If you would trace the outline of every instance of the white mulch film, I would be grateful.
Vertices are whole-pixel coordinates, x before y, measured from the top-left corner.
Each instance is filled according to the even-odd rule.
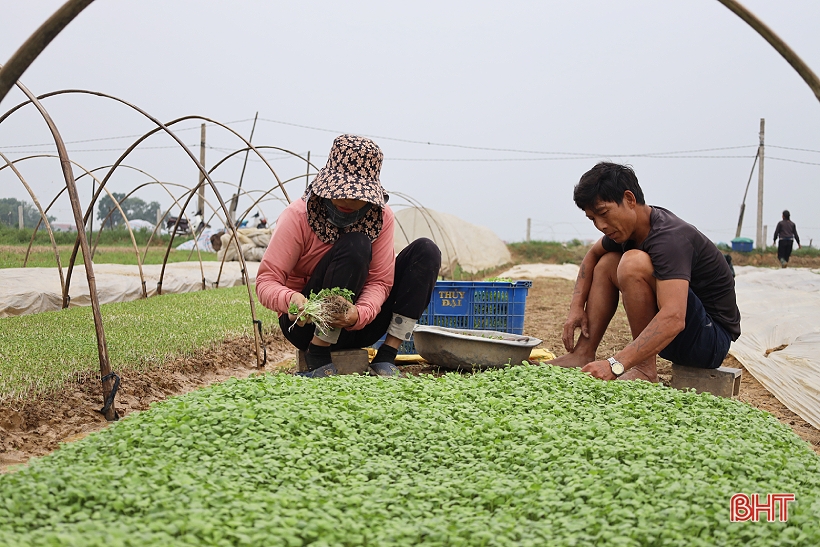
[[[741,322],[742,335],[732,346],[730,351],[754,376],[760,383],[788,408],[815,427],[820,428],[820,270],[802,268],[770,269],[745,266],[735,267],[738,302],[742,317]],[[786,348],[771,352],[766,356],[767,351],[782,347]]]
[[[57,268],[10,268],[0,270],[0,318],[49,311],[62,309],[62,290]],[[168,263],[163,277],[162,294],[182,293],[202,290],[203,270],[207,288],[212,288],[219,276],[219,287],[232,287],[242,283],[239,262],[226,262],[220,277],[219,272],[220,262],[203,262],[201,268],[199,261]],[[138,266],[134,265],[110,264],[94,264],[93,270],[100,304],[136,300],[143,297]],[[75,265],[69,290],[70,306],[91,306],[91,301],[84,265]],[[157,294],[157,284],[161,271],[162,265],[143,265],[142,269],[149,298]],[[250,282],[254,283],[259,264],[254,262],[246,262]],[[67,267],[62,270],[67,275]]]

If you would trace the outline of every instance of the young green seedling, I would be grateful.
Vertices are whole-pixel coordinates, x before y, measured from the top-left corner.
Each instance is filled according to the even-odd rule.
[[[288,309],[288,313],[297,317],[289,329],[290,331],[300,321],[311,321],[319,331],[324,333],[331,329],[329,323],[335,317],[345,312],[353,299],[354,293],[347,289],[335,287],[322,289],[317,293],[311,292],[301,312],[295,304],[291,304]]]

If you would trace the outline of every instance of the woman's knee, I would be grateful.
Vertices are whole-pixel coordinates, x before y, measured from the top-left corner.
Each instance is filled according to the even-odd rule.
[[[419,252],[422,257],[434,266],[437,272],[440,267],[441,263],[441,251],[435,242],[427,238],[421,238],[414,241],[419,247]]]
[[[428,238],[420,238],[411,242],[399,255],[402,259],[408,258],[414,264],[424,264],[437,273],[441,265],[441,251],[435,242]]]
[[[372,257],[372,244],[367,235],[359,232],[351,232],[341,235],[333,245],[334,251],[343,254],[345,258],[357,261],[362,260],[369,264]]]

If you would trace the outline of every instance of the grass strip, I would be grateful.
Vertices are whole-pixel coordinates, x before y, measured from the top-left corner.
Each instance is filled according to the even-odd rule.
[[[92,245],[99,241],[101,246],[114,245],[131,246],[131,235],[125,227],[121,226],[116,228],[107,228],[100,232],[98,228],[86,233]],[[11,245],[26,246],[30,243],[34,229],[30,228],[19,229],[0,224],[0,245]],[[134,239],[141,248],[151,239],[152,245],[165,247],[170,239],[169,234],[152,234],[152,230],[139,229],[133,231]],[[53,235],[57,245],[73,245],[77,236],[77,232],[54,231]],[[51,245],[51,239],[45,227],[41,226],[34,239],[34,245]],[[178,244],[188,240],[193,239],[193,235],[179,236],[174,237],[174,243]]]
[[[98,247],[92,262],[102,264],[137,264],[137,257],[132,247],[118,246],[114,247]],[[27,247],[19,246],[0,246],[0,268],[22,268],[25,260]],[[33,247],[26,263],[26,267],[56,267],[57,263],[53,248],[39,246]],[[202,252],[198,256],[196,252],[172,250],[168,256],[168,263],[188,261],[197,261],[200,257],[203,262],[217,261],[216,253]],[[150,247],[146,256],[144,246],[140,251],[140,261],[144,264],[162,264],[165,257],[166,248]],[[64,272],[69,262],[73,246],[57,246]],[[82,254],[78,253],[76,264],[83,264]]]
[[[78,442],[70,444],[12,474],[0,476],[0,544],[109,546],[184,545],[350,546],[355,545],[494,545],[752,546],[820,544],[820,459],[788,428],[768,414],[741,402],[639,382],[600,382],[574,370],[523,365],[469,376],[417,377],[400,380],[349,376],[312,380],[277,373],[229,381],[156,404]],[[729,522],[729,497],[736,493],[795,493],[786,522]]]
[[[115,371],[125,368],[139,370],[160,365],[173,357],[191,354],[197,349],[207,347],[232,335],[253,334],[247,287],[239,286],[182,294],[168,294],[134,301],[101,305],[101,310],[111,365]],[[0,403],[56,389],[80,375],[100,370],[96,338],[91,307],[77,307],[64,310],[0,319]],[[256,313],[265,328],[276,322],[276,314],[256,303]]]

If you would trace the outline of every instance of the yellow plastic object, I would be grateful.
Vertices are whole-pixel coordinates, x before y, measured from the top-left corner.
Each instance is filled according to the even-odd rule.
[[[406,365],[416,363],[422,363],[426,361],[417,354],[400,354],[395,358],[395,363],[401,365]],[[553,359],[556,357],[552,352],[544,349],[533,349],[530,354],[529,359],[535,361],[545,361]],[[369,360],[372,361],[378,351],[374,348],[367,348]]]
[[[555,359],[556,355],[547,350],[543,349],[533,349],[530,354],[529,359],[535,361],[545,361]]]

